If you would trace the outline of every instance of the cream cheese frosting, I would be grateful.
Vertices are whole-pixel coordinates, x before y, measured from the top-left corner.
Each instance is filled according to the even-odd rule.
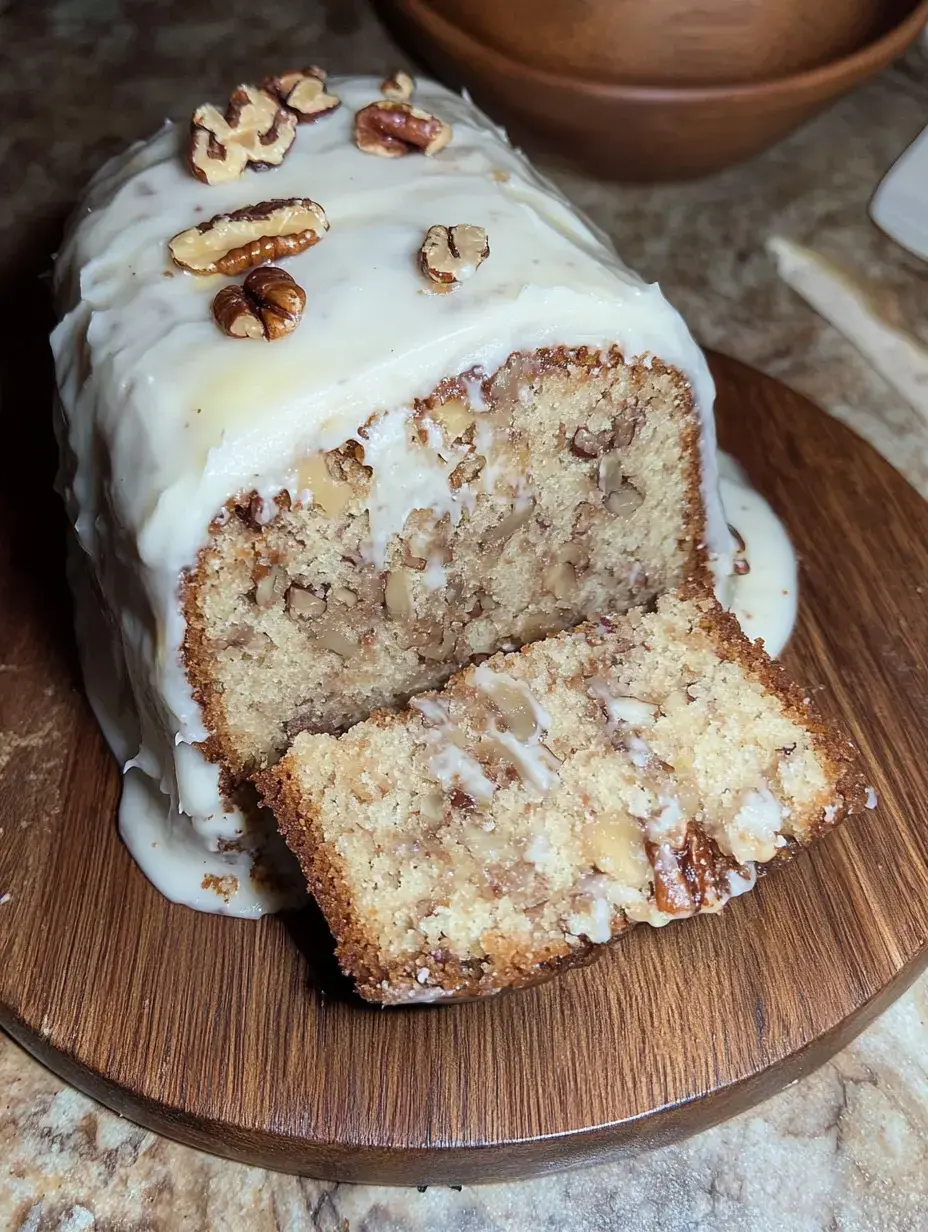
[[[620,347],[628,363],[660,360],[686,374],[700,417],[707,547],[721,577],[729,573],[730,541],[718,495],[711,378],[703,355],[657,286],[645,284],[620,262],[608,241],[547,183],[468,100],[428,82],[418,86],[414,104],[453,125],[452,143],[434,157],[379,158],[356,149],[351,131],[354,112],[381,97],[377,78],[331,79],[328,89],[343,101],[338,111],[300,129],[283,165],[212,187],[192,177],[181,158],[187,128],[171,126],[107,164],[92,182],[56,264],[56,282],[62,319],[52,338],[62,405],[63,489],[73,526],[114,624],[129,729],[139,745],[124,757],[123,740],[110,739],[124,766],[149,778],[179,834],[188,825],[220,862],[241,862],[245,820],[222,805],[218,772],[195,747],[208,735],[179,658],[185,628],[179,596],[180,581],[208,539],[209,524],[230,498],[255,489],[269,502],[281,489],[298,490],[297,461],[309,453],[341,446],[375,413],[385,412],[377,427],[371,554],[376,559],[425,491],[436,509],[448,509],[446,473],[408,456],[396,427],[444,377],[473,369],[494,372],[512,352],[548,346]],[[319,244],[286,261],[286,268],[307,294],[302,326],[273,345],[227,338],[211,319],[210,301],[229,278],[192,276],[173,265],[166,245],[172,236],[212,217],[267,200],[308,196],[324,208],[331,228]],[[490,257],[452,294],[436,294],[417,269],[417,254],[428,227],[438,224],[482,226],[489,237]],[[167,895],[201,908],[203,895],[179,886],[145,826],[134,824],[124,799],[122,831],[143,868]],[[254,915],[280,904],[280,895],[245,885],[207,908]],[[100,651],[84,651],[92,694]]]

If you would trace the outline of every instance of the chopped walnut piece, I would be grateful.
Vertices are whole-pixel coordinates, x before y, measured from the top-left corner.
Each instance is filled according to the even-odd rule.
[[[457,639],[455,632],[452,628],[445,628],[441,633],[440,640],[429,642],[417,648],[417,653],[423,658],[436,661],[443,660],[449,657],[454,649]]]
[[[747,870],[730,858],[724,856],[714,841],[694,824],[689,823],[682,847],[674,847],[668,842],[658,844],[646,842],[647,856],[653,870],[655,904],[660,911],[670,915],[689,915],[699,911],[718,909],[728,899],[728,875],[731,871],[746,877]]]
[[[619,877],[626,884],[643,888],[649,870],[640,822],[623,809],[617,807],[598,817],[583,829],[581,836],[585,849],[597,870]]]
[[[380,86],[381,93],[387,98],[394,101],[410,102],[415,90],[415,79],[405,70],[400,69],[396,71],[382,82]]]
[[[615,517],[628,517],[643,504],[644,498],[640,491],[623,475],[617,457],[608,454],[602,460],[599,468],[598,485],[603,494],[604,505]]]
[[[328,605],[325,600],[316,596],[310,591],[294,584],[290,586],[286,598],[287,611],[292,616],[309,619],[317,618],[325,614]]]
[[[626,482],[618,489],[608,493],[604,499],[604,505],[614,516],[622,518],[630,517],[643,503],[644,498],[638,490],[631,484]]]
[[[387,574],[385,582],[384,600],[386,609],[389,617],[394,620],[408,620],[413,614],[413,605],[408,581],[404,571],[393,570]]]
[[[211,185],[227,182],[239,178],[249,164],[258,169],[279,165],[287,154],[295,138],[297,119],[293,113],[280,105],[277,99],[252,85],[240,85],[232,94],[225,112],[210,104],[199,107],[193,114],[187,154],[187,165],[196,178]]]
[[[233,276],[253,266],[297,254],[320,241],[330,226],[321,206],[306,197],[270,200],[214,217],[173,237],[168,245],[173,261],[183,269],[198,275],[223,274]]]
[[[550,566],[544,573],[544,587],[557,599],[566,599],[576,592],[576,573],[572,563],[565,561]]]
[[[329,598],[333,601],[347,607],[353,607],[357,605],[358,601],[358,597],[357,593],[348,588],[337,586],[330,591]]]
[[[416,151],[431,157],[449,144],[452,136],[452,127],[431,114],[413,107],[407,102],[383,100],[370,104],[356,113],[354,127],[355,143],[361,151],[384,157],[399,157]]]
[[[288,588],[289,580],[286,572],[279,564],[268,566],[259,566],[261,574],[256,583],[255,592],[255,602],[258,607],[265,609],[272,606],[283,597]]]
[[[533,518],[535,510],[535,498],[530,496],[527,500],[517,503],[511,512],[496,526],[489,529],[483,537],[483,545],[489,545],[507,539],[518,530],[529,523]]]
[[[434,282],[445,284],[455,284],[473,276],[479,266],[489,255],[490,250],[486,231],[482,227],[465,224],[451,226],[435,225],[429,228],[419,252],[419,264],[424,275]]]
[[[333,475],[327,458],[333,458],[332,465],[336,465],[333,456],[319,453],[308,456],[301,460],[297,469],[300,492],[309,490],[314,505],[321,509],[327,516],[336,517],[343,513],[353,495],[353,489],[343,477]]]
[[[293,70],[264,79],[261,84],[263,90],[277,99],[284,106],[295,114],[299,123],[311,123],[332,112],[340,106],[340,99],[326,91],[326,72],[314,65],[300,70]]]
[[[574,543],[567,543],[557,550],[554,558],[556,563],[567,563],[573,565],[577,569],[584,569],[588,567],[590,562],[588,553],[579,545]]]
[[[459,463],[451,473],[449,477],[449,484],[452,489],[457,490],[475,481],[486,465],[486,459],[481,456],[472,454]]]
[[[261,266],[250,273],[241,286],[234,285],[223,288],[212,301],[212,313],[222,331],[233,337],[263,338],[267,340],[274,340],[291,332],[299,325],[305,305],[305,293],[287,272],[274,266]]]
[[[613,434],[608,429],[594,433],[582,425],[574,433],[571,439],[570,446],[571,451],[574,455],[587,459],[598,457],[611,446]]]
[[[498,678],[481,685],[481,690],[493,704],[499,715],[500,730],[509,732],[518,740],[524,742],[530,741],[539,734],[538,710],[528,689]]]
[[[343,658],[349,658],[357,652],[360,644],[358,636],[350,630],[340,630],[335,627],[321,630],[317,637],[318,644],[322,647],[333,652]]]
[[[575,456],[585,459],[596,458],[613,449],[627,447],[634,439],[638,426],[638,420],[634,411],[630,411],[623,403],[619,414],[614,417],[610,426],[595,432],[583,425],[577,428],[570,440],[570,450]]]

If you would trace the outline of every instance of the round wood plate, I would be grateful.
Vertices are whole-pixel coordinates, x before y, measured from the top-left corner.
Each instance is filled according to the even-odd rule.
[[[859,744],[881,801],[716,916],[633,933],[593,966],[488,1003],[382,1011],[358,1002],[337,975],[325,931],[312,911],[256,923],[198,914],[164,900],[134,866],[115,831],[119,776],[81,693],[73,660],[61,574],[58,511],[27,517],[22,501],[35,475],[14,455],[5,500],[0,711],[0,896],[0,1024],[65,1079],[139,1123],[206,1150],[257,1164],[322,1177],[371,1182],[460,1183],[515,1177],[604,1158],[621,1148],[668,1142],[740,1111],[818,1065],[862,1028],[914,978],[928,953],[928,608],[928,506],[872,449],[801,397],[733,360],[715,357],[721,439],[784,518],[801,555],[801,619],[785,659],[825,711],[839,720]]]

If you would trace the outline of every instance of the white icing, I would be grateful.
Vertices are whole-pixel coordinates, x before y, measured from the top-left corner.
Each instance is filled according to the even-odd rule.
[[[430,590],[435,590],[443,588],[446,583],[446,570],[437,557],[434,556],[429,558],[425,569],[422,573],[422,577],[426,587]]]
[[[659,708],[635,698],[617,697],[611,693],[606,682],[599,678],[594,678],[589,682],[588,693],[602,703],[611,722],[623,722],[640,727],[653,725]]]
[[[430,772],[446,791],[458,787],[478,802],[489,802],[497,787],[484,773],[480,763],[457,744],[454,739],[456,732],[444,704],[432,698],[412,698],[409,706],[419,711],[427,721],[435,725],[425,731],[425,742],[429,752],[428,764]]]
[[[479,762],[445,737],[435,732],[430,732],[428,738],[434,749],[429,760],[430,769],[438,781],[448,790],[457,786],[477,801],[489,801],[496,789],[495,784],[484,774]]]
[[[727,876],[729,895],[730,899],[746,893],[753,889],[757,880],[757,869],[754,861],[746,861],[743,866],[749,871],[746,877],[735,870],[729,870]]]
[[[605,944],[610,940],[612,933],[611,925],[613,911],[607,898],[597,897],[593,901],[589,912],[572,914],[565,923],[571,936],[584,936],[590,941],[596,944]]]
[[[746,635],[752,639],[762,638],[768,653],[775,657],[782,653],[795,625],[798,600],[798,572],[795,554],[785,529],[767,502],[751,487],[738,464],[726,454],[720,452],[719,459],[721,497],[727,520],[742,536],[750,572],[742,576],[732,574],[723,584],[719,599],[734,613]]]
[[[267,812],[248,818],[242,813],[222,811],[216,766],[205,761],[197,748],[181,744],[175,749],[176,791],[189,815],[183,815],[171,796],[161,788],[157,764],[150,749],[140,742],[139,721],[124,669],[101,604],[94,592],[86,557],[71,539],[69,543],[68,570],[75,601],[75,627],[88,698],[105,737],[126,772],[119,812],[119,833],[144,873],[167,898],[205,912],[251,917],[302,904],[308,898],[304,880],[296,862],[277,833]],[[273,875],[273,881],[252,878],[253,865],[258,856],[262,867]],[[241,850],[219,851],[220,846],[237,845]]]
[[[553,753],[538,741],[537,736],[527,741],[518,740],[512,733],[500,731],[494,724],[490,729],[493,736],[506,751],[521,778],[524,787],[542,797],[551,792],[558,784],[560,762]]]
[[[762,863],[773,858],[777,847],[776,839],[784,818],[784,810],[768,788],[748,791],[743,794],[739,808],[726,831],[732,855],[741,864],[753,859]]]
[[[648,763],[652,755],[651,750],[647,743],[639,737],[633,736],[627,738],[625,742],[625,746],[629,754],[630,759],[635,766],[639,768],[644,768]]]
[[[174,809],[166,810],[166,798],[154,780],[135,768],[125,774],[119,812],[119,832],[142,871],[163,895],[171,900],[201,911],[251,918],[301,904],[307,895],[298,872],[268,813],[258,813],[247,819],[240,813],[191,818]],[[255,856],[260,855],[262,864],[275,875],[271,885],[253,875]],[[220,851],[219,841],[239,843],[241,850]]]
[[[368,502],[371,536],[370,557],[376,568],[383,568],[389,539],[401,530],[410,514],[417,509],[431,509],[437,519],[448,513],[454,526],[459,522],[463,506],[447,479],[459,461],[456,455],[441,465],[434,451],[411,440],[410,409],[397,409],[383,415],[364,431],[364,463],[374,469]]]
[[[350,136],[354,111],[380,96],[376,78],[332,81],[344,105],[329,117],[302,127],[283,166],[211,188],[187,173],[179,157],[187,126],[170,127],[105,166],[88,189],[55,268],[63,318],[52,338],[62,407],[63,484],[69,515],[116,626],[113,630],[129,713],[125,731],[106,729],[117,756],[148,776],[163,795],[162,832],[174,836],[180,808],[195,809],[203,821],[222,813],[214,768],[187,752],[208,735],[178,655],[185,629],[177,594],[180,580],[207,541],[210,522],[230,497],[254,489],[268,504],[283,489],[297,490],[296,458],[358,439],[376,459],[370,551],[377,560],[409,510],[420,505],[456,515],[443,470],[404,433],[410,406],[448,375],[473,369],[494,372],[512,352],[548,346],[620,346],[629,362],[658,356],[690,378],[701,421],[702,487],[707,514],[707,547],[721,577],[729,570],[730,542],[717,492],[712,382],[703,356],[663,294],[625,269],[603,237],[574,211],[469,103],[432,84],[420,83],[415,102],[454,125],[453,143],[436,158],[380,159],[357,151]],[[302,327],[271,345],[227,338],[213,323],[209,303],[226,280],[183,274],[169,262],[167,239],[200,221],[265,199],[308,195],[322,203],[332,227],[321,243],[286,263],[309,297]],[[432,294],[416,269],[415,256],[426,229],[437,221],[463,221],[486,228],[492,252],[475,276],[451,294]],[[364,440],[359,430],[377,412],[384,412]],[[149,809],[138,828],[154,825]]]
[[[874,788],[868,785],[866,789],[866,799],[865,804],[866,808],[871,810],[876,808],[878,804],[878,797]]]
[[[519,739],[512,732],[500,730],[495,719],[490,723],[489,733],[504,749],[519,774],[525,788],[543,797],[558,785],[560,761],[541,741],[544,733],[551,725],[550,716],[524,683],[505,673],[492,670],[482,663],[473,670],[472,678],[475,684],[492,700],[494,691],[499,685],[505,685],[518,692],[531,709],[535,729],[526,740]]]
[[[661,811],[656,818],[649,819],[645,826],[648,840],[653,843],[662,843],[671,842],[682,837],[685,830],[687,821],[677,799],[672,797],[666,798],[662,796],[659,801],[661,807]]]

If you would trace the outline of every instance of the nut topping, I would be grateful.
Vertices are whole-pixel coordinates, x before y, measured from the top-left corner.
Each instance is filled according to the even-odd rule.
[[[326,92],[326,72],[314,65],[300,70],[295,70],[264,79],[261,84],[263,90],[275,98],[285,107],[295,113],[298,123],[311,123],[332,112],[340,105],[340,98]]]
[[[417,151],[431,157],[451,142],[452,128],[435,116],[413,107],[407,102],[384,100],[370,104],[356,113],[354,129],[355,143],[360,150],[383,157],[398,157]]]
[[[294,255],[321,241],[329,226],[324,210],[315,202],[306,197],[265,201],[227,214],[218,215],[173,237],[168,244],[173,261],[183,269],[198,275],[223,274],[233,276],[252,266]]]
[[[193,113],[186,165],[197,179],[211,185],[228,182],[239,178],[250,163],[256,170],[278,165],[283,161],[295,138],[297,118],[269,94],[250,85],[241,85],[232,93],[225,113],[209,103],[200,107]]]
[[[382,94],[388,99],[403,102],[410,102],[415,89],[415,80],[409,73],[401,69],[396,71],[382,82],[380,88]]]
[[[213,316],[222,331],[233,337],[263,338],[267,340],[274,340],[293,331],[301,321],[306,298],[305,293],[286,271],[274,266],[260,266],[247,276],[242,286],[228,286],[219,291],[212,303]]]
[[[445,284],[458,283],[473,276],[480,264],[488,257],[490,249],[486,232],[484,228],[467,224],[459,224],[451,227],[436,225],[429,228],[419,252],[419,262],[422,272],[434,282]]]

